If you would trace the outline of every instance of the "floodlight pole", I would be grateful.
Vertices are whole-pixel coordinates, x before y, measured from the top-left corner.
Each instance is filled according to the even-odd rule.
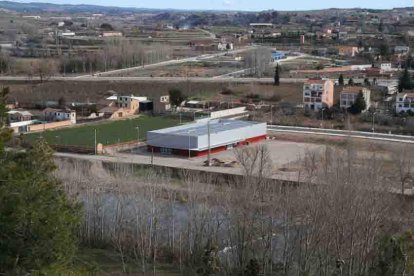
[[[372,132],[375,133],[375,116],[376,112],[373,112],[372,115]]]
[[[96,156],[97,154],[97,131],[95,128],[94,133],[94,150]]]
[[[152,153],[151,154],[151,165],[154,165],[154,148],[155,147],[151,146]]]
[[[270,122],[271,120],[271,125],[273,125],[273,112],[272,107],[274,106],[270,105],[270,118],[271,116],[270,120],[271,118]]]
[[[139,144],[140,138],[139,126],[136,127],[137,131],[137,140]]]
[[[190,159],[191,158],[190,143],[191,143],[190,136],[190,131],[188,131],[188,158]]]
[[[210,130],[210,120],[208,120],[207,124],[208,140],[208,155],[207,166],[211,167],[211,147]]]

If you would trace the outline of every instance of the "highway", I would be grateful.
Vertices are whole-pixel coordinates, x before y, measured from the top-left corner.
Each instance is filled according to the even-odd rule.
[[[275,125],[268,125],[268,133],[286,133],[307,134],[327,136],[347,137],[354,138],[362,139],[375,140],[389,142],[396,142],[401,143],[414,144],[414,136],[399,135],[376,133],[357,131],[338,130],[330,129],[313,128],[301,127],[283,126]]]

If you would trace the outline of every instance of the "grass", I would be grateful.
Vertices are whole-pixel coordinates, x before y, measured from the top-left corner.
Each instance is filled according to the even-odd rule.
[[[96,128],[97,134],[97,143],[101,143],[105,145],[132,141],[137,139],[138,133],[137,127],[139,127],[139,134],[140,140],[144,140],[146,136],[146,132],[152,130],[175,126],[179,124],[179,120],[162,117],[155,117],[144,115],[142,115],[137,118],[115,121],[69,128],[47,131],[40,133],[34,133],[25,135],[25,139],[30,142],[43,136],[49,144],[77,146],[92,147],[94,146],[94,133]]]

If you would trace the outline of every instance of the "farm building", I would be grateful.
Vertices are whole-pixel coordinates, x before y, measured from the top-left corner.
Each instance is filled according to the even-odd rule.
[[[147,132],[147,140],[148,150],[168,155],[172,154],[176,155],[189,156],[193,157],[207,155],[210,147],[210,153],[215,153],[236,147],[242,145],[246,145],[266,139],[267,131],[267,127],[266,123],[259,123],[246,121],[232,120],[211,120],[169,128]]]

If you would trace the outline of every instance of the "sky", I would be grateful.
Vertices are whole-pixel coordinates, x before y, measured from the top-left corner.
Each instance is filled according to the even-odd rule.
[[[45,2],[59,4],[91,4],[107,6],[132,7],[145,8],[154,8],[165,9],[169,8],[178,9],[216,10],[236,10],[257,11],[273,9],[276,10],[306,10],[332,8],[364,8],[387,9],[397,7],[403,7],[414,6],[414,0],[343,0],[338,2],[330,0],[296,0],[292,1],[280,0],[196,0],[120,0],[116,1],[110,0],[22,0],[16,2]]]

